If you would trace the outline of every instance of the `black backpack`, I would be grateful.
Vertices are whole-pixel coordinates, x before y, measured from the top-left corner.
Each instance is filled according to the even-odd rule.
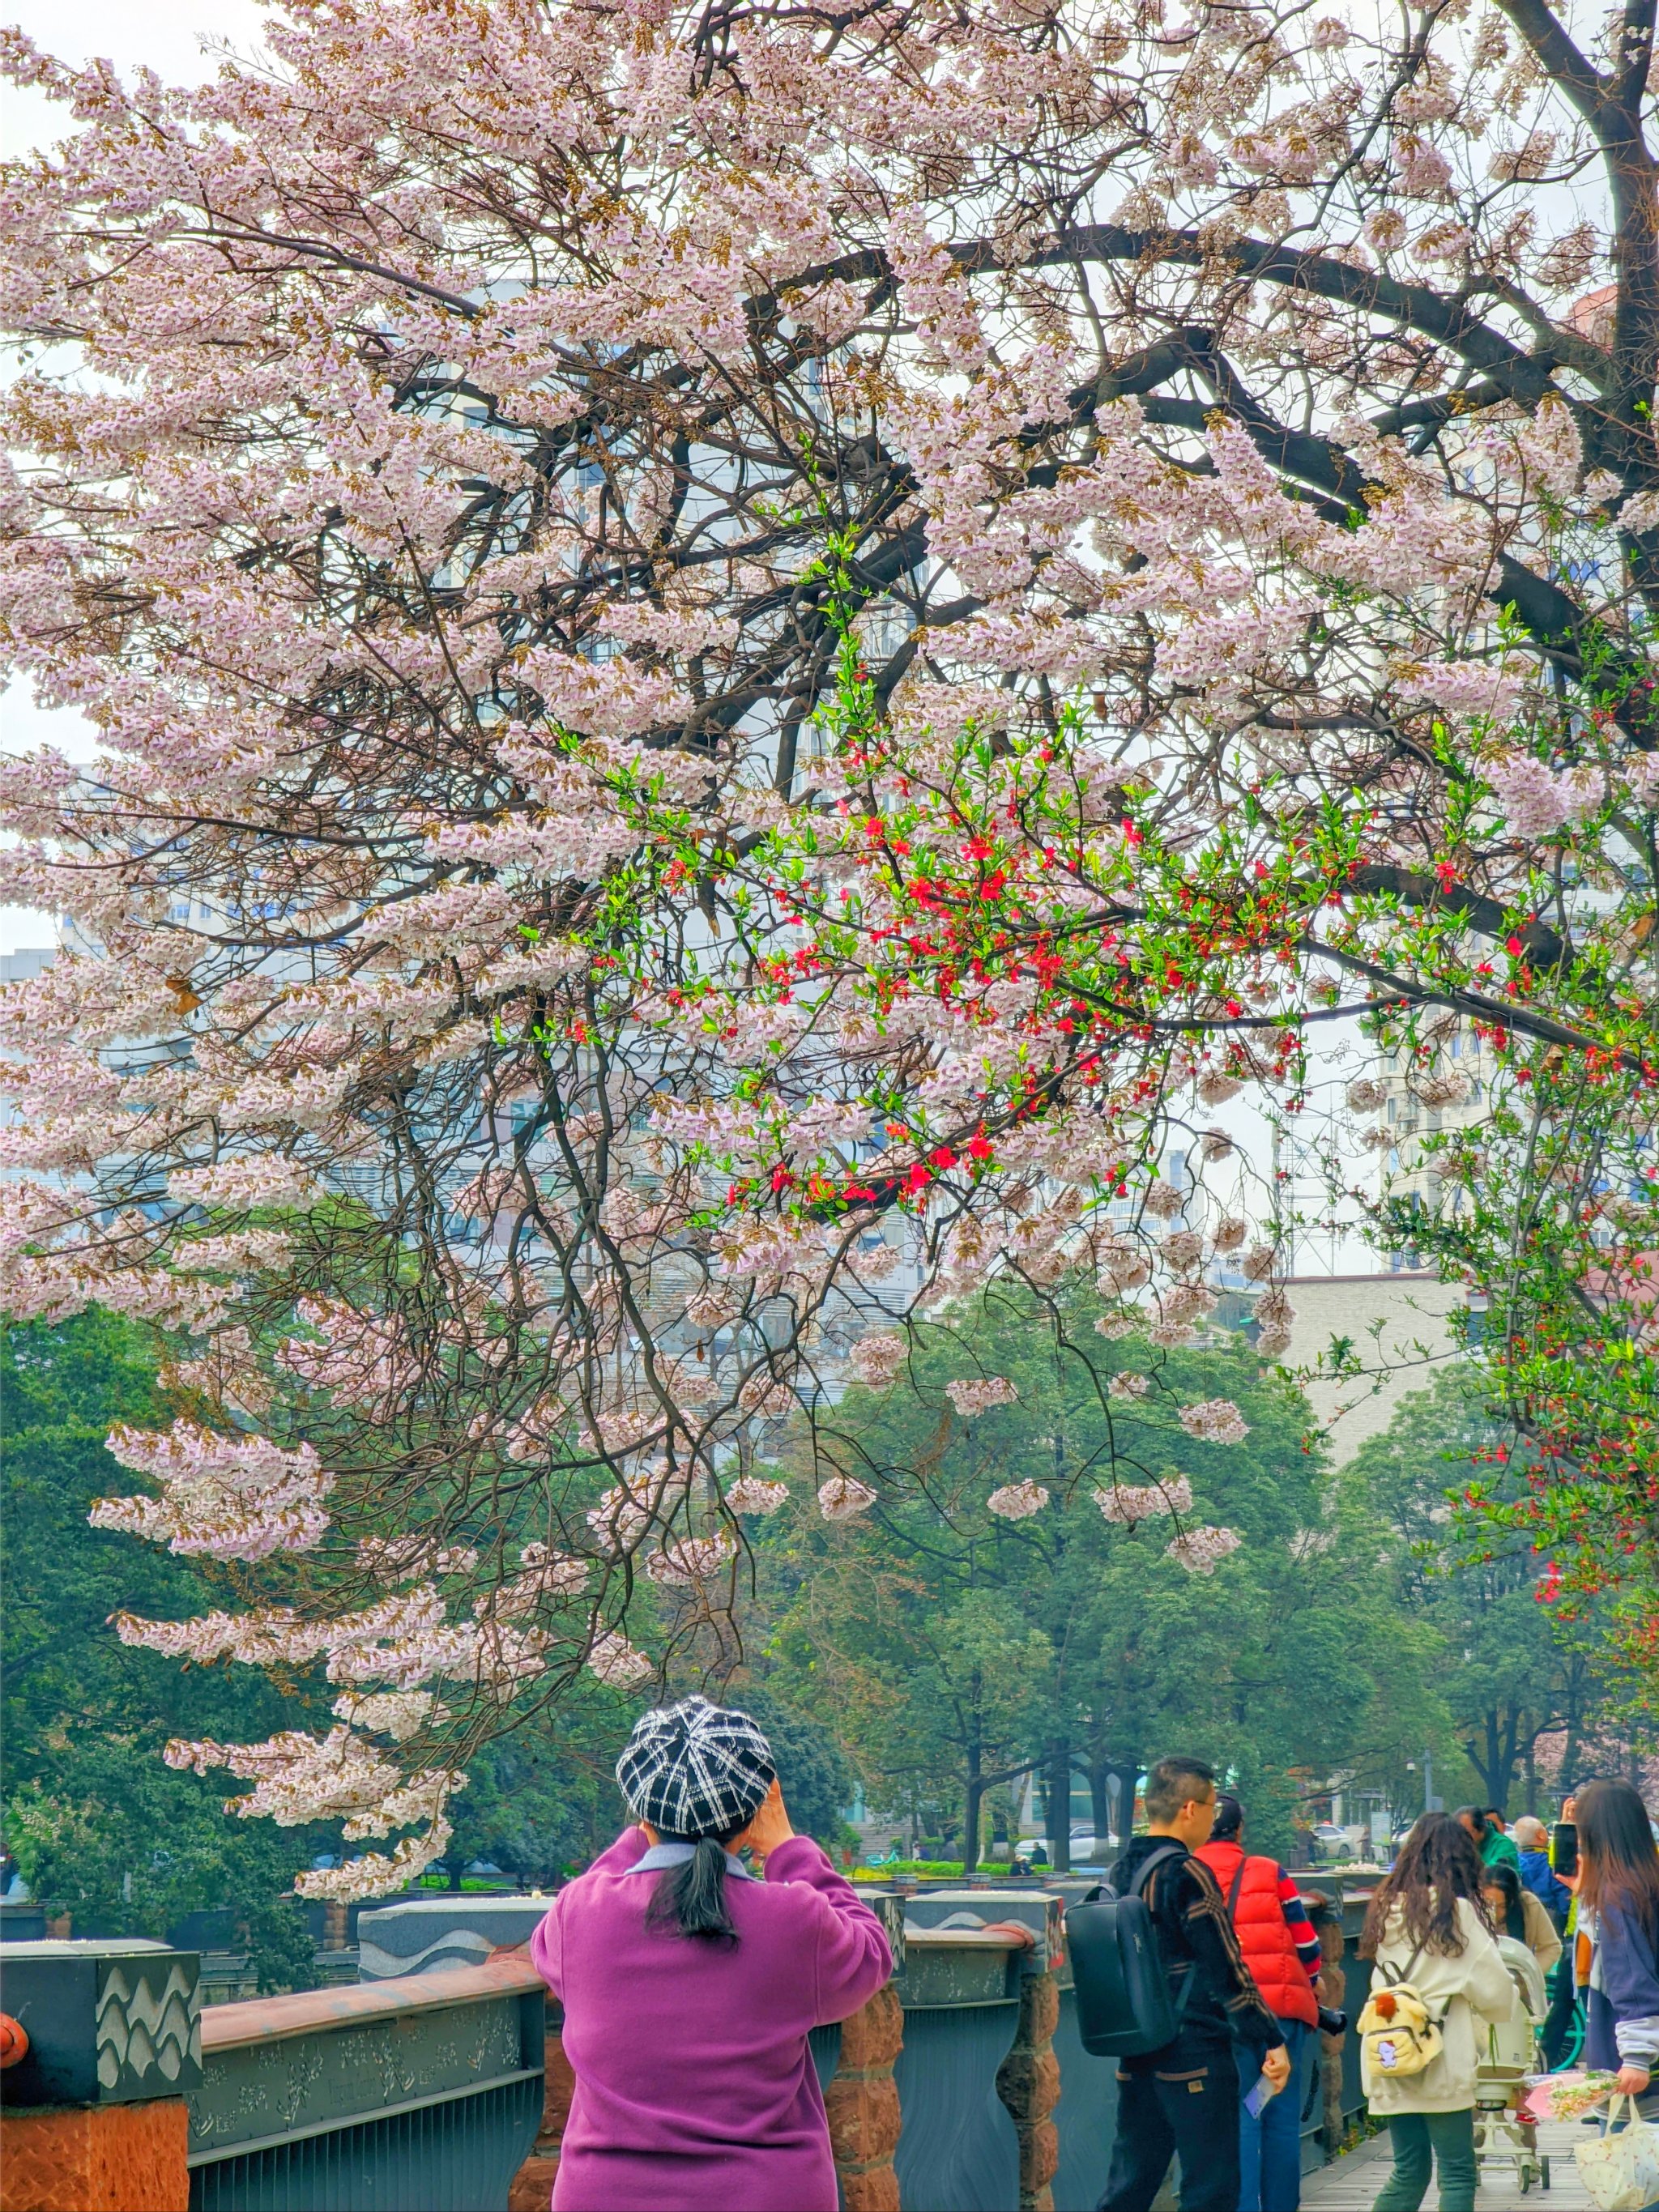
[[[1178,1999],[1171,1996],[1170,1980],[1159,1953],[1152,1914],[1141,1892],[1149,1875],[1163,1863],[1188,1856],[1177,1844],[1149,1853],[1121,1894],[1109,1885],[1097,1885],[1066,1915],[1066,1940],[1073,1972],[1079,2033],[1085,2051],[1102,2057],[1133,2057],[1158,2051],[1177,2035],[1194,1978],[1195,1966],[1186,1972]]]

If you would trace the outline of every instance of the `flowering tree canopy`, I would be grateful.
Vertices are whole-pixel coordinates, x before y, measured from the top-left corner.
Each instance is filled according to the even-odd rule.
[[[915,1261],[924,1301],[1013,1268],[1039,1287],[1085,1264],[1168,1345],[1191,1340],[1213,1253],[1242,1253],[1271,1358],[1287,1343],[1278,1218],[1245,1202],[1218,1107],[1247,1086],[1294,1110],[1313,1025],[1358,1012],[1433,1084],[1438,1024],[1477,1024],[1502,1070],[1486,1127],[1446,1146],[1443,1212],[1383,1227],[1440,1253],[1491,1296],[1495,1367],[1547,1471],[1516,1511],[1573,1585],[1599,1556],[1651,1565],[1653,1146],[1653,876],[1659,735],[1649,665],[1659,580],[1659,200],[1649,139],[1653,5],[1561,19],[1539,0],[1333,14],[1042,1],[816,9],[533,0],[291,0],[254,60],[190,93],[59,67],[12,36],[8,66],[74,110],[65,147],[5,172],[0,250],[26,367],[6,392],[5,627],[11,663],[97,725],[108,751],[91,775],[46,750],[6,770],[4,894],[70,916],[66,956],[3,998],[19,1111],[3,1141],[8,1298],[24,1315],[104,1303],[173,1331],[195,1415],[115,1449],[154,1489],[102,1515],[174,1548],[264,1565],[252,1610],[121,1632],[196,1656],[323,1666],[341,1691],[333,1736],[180,1749],[253,1779],[252,1808],[404,1840],[324,1883],[390,1886],[435,1850],[465,1744],[585,1664],[627,1682],[698,1634],[740,1568],[741,1513],[769,1510],[753,1453]],[[1207,1209],[1158,1171],[1176,1131],[1212,1191]],[[647,1569],[664,1641],[643,1656],[626,1618]],[[832,1478],[825,1513],[858,1514],[862,1485]],[[1194,1433],[1226,1440],[1237,1413],[1194,1407]]]

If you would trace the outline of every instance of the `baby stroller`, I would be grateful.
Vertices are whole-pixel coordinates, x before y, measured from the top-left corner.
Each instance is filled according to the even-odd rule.
[[[1501,1936],[1498,1945],[1516,1987],[1518,2004],[1510,2021],[1488,2027],[1486,2055],[1478,2067],[1474,2112],[1474,2139],[1478,2172],[1489,2162],[1512,2164],[1522,2194],[1536,2182],[1544,2191],[1550,2188],[1550,2161],[1537,2148],[1535,2124],[1521,2112],[1529,2078],[1543,2069],[1537,2040],[1548,2002],[1543,1974],[1530,1950],[1510,1937]]]

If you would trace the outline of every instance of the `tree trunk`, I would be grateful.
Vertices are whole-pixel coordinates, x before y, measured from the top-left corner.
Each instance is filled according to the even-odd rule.
[[[977,1723],[970,1728],[967,1749],[967,1771],[964,1800],[963,1857],[964,1876],[974,1874],[980,1862],[981,1808],[983,1791],[981,1748]]]
[[[1120,1759],[1113,1762],[1111,1771],[1118,1784],[1113,1832],[1121,1848],[1133,1835],[1136,1786],[1141,1768],[1139,1757],[1126,1760]]]
[[[1558,1793],[1563,1795],[1573,1789],[1576,1780],[1576,1771],[1579,1753],[1578,1703],[1575,1697],[1569,1715],[1560,1765],[1557,1777]]]
[[[1510,1796],[1515,1784],[1516,1770],[1522,1766],[1526,1755],[1522,1747],[1531,1740],[1527,1737],[1527,1714],[1518,1705],[1509,1709],[1498,1740],[1496,1771],[1489,1778],[1491,1788],[1487,1802],[1508,1818]]]
[[[1511,1709],[1504,1738],[1504,1762],[1500,1780],[1500,1793],[1490,1801],[1508,1819],[1510,1795],[1514,1786],[1516,1771],[1522,1762],[1526,1717],[1519,1706]]]
[[[1049,1808],[1048,1826],[1051,1862],[1055,1873],[1066,1873],[1071,1870],[1070,1829],[1071,1759],[1069,1745],[1052,1746],[1048,1755],[1047,1796]]]
[[[1111,1771],[1110,1761],[1103,1756],[1091,1759],[1088,1770],[1091,1795],[1093,1831],[1097,1840],[1096,1858],[1103,1857],[1107,1848],[1107,1840],[1111,1831],[1109,1785]]]
[[[1518,1715],[1511,1710],[1506,1719],[1500,1708],[1489,1708],[1484,1717],[1485,1758],[1479,1755],[1472,1741],[1462,1747],[1481,1781],[1485,1804],[1506,1813],[1508,1796],[1519,1754],[1520,1723]]]
[[[1003,1784],[988,1793],[990,1808],[992,1856],[999,1856],[998,1846],[1008,1847],[1012,1844],[1011,1818],[1008,1808],[1007,1785]],[[1011,1851],[1005,1847],[1001,1856],[1011,1856]]]

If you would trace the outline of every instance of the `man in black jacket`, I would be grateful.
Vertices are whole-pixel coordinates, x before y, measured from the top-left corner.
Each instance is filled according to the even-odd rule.
[[[1097,2212],[1149,2212],[1173,2154],[1180,2156],[1182,2212],[1237,2212],[1241,2185],[1239,2157],[1239,2071],[1233,2048],[1235,2039],[1247,2046],[1276,2094],[1289,2080],[1290,2062],[1279,2023],[1255,1988],[1214,1875],[1190,1853],[1208,1839],[1217,1802],[1214,1770],[1200,1759],[1176,1755],[1158,1761],[1149,1772],[1145,1796],[1150,1832],[1131,1838],[1112,1877],[1120,1896],[1147,1858],[1165,1852],[1142,1887],[1182,2023],[1173,2041],[1157,2051],[1119,2062],[1120,2099],[1109,2179]]]

